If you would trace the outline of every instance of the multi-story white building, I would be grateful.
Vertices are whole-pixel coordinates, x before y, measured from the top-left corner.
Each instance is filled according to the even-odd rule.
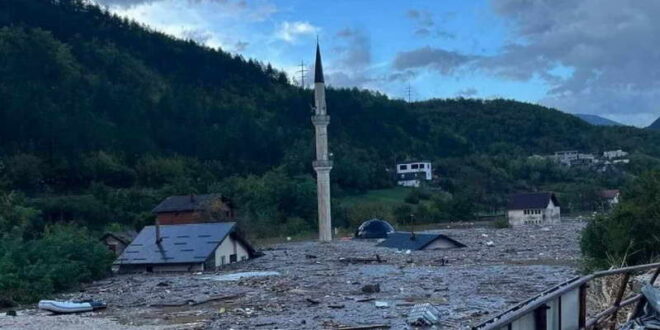
[[[402,186],[415,187],[419,187],[422,180],[423,181],[428,181],[432,180],[432,169],[431,162],[423,161],[415,162],[398,163],[396,166],[396,176],[397,184]]]
[[[603,157],[607,159],[611,159],[627,157],[628,153],[620,149],[616,150],[615,150],[605,151],[603,153]]]

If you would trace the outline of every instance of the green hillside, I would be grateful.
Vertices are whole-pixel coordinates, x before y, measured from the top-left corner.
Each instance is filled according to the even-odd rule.
[[[315,210],[313,171],[310,165],[313,156],[312,129],[309,106],[313,93],[291,85],[286,75],[265,64],[157,33],[78,0],[4,0],[0,4],[0,188],[23,194],[28,205],[42,212],[40,226],[57,221],[71,221],[99,230],[116,223],[139,227],[153,220],[148,210],[162,197],[175,193],[222,192],[236,199],[244,218],[256,223],[275,222],[286,232],[314,228]],[[454,213],[485,211],[502,207],[508,192],[542,189],[567,184],[570,190],[578,184],[593,188],[614,186],[657,162],[660,152],[660,133],[628,127],[596,127],[554,109],[508,100],[479,100],[459,99],[433,100],[409,104],[371,91],[352,89],[328,89],[327,98],[332,121],[329,134],[336,165],[332,173],[334,195],[339,198],[393,186],[389,169],[398,161],[421,158],[433,160],[442,187],[454,203],[470,204],[472,209],[458,208]],[[571,149],[595,152],[621,148],[644,160],[626,172],[603,176],[558,168],[547,162],[528,159],[531,155]],[[347,226],[350,221],[337,212],[336,223]]]
[[[31,301],[106,275],[113,258],[97,240],[103,231],[141,227],[154,221],[150,209],[167,195],[215,192],[231,197],[239,209],[240,220],[252,238],[295,235],[316,230],[316,190],[311,163],[314,152],[310,107],[313,92],[290,85],[288,77],[269,65],[171,37],[110,14],[82,0],[2,0],[0,8],[0,307]],[[548,189],[559,193],[563,210],[593,210],[598,207],[597,190],[620,187],[644,171],[660,167],[660,132],[626,127],[597,127],[557,110],[511,100],[434,99],[410,104],[370,91],[354,89],[328,89],[328,109],[333,119],[328,131],[335,164],[332,174],[333,225],[351,229],[366,218],[377,217],[404,224],[413,212],[419,224],[472,219],[478,214],[494,214],[504,207],[508,193]],[[631,152],[631,164],[604,173],[562,167],[544,158],[531,156],[569,149],[593,152],[619,148]],[[394,188],[391,170],[397,160],[431,159],[437,179],[430,186],[419,190]]]

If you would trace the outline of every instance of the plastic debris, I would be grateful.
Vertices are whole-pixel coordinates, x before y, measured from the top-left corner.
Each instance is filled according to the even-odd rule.
[[[206,276],[201,278],[204,279],[218,281],[234,281],[239,280],[245,278],[257,277],[274,276],[279,276],[280,274],[279,272],[271,271],[264,271],[260,272],[244,272],[229,274],[222,275]]]
[[[485,245],[491,247],[489,246],[494,246],[494,242],[492,241],[487,241],[485,244]]]
[[[38,308],[44,310],[50,311],[56,313],[73,313],[86,312],[106,308],[107,306],[105,303],[96,301],[83,301],[79,302],[67,301],[41,300],[38,304]]]
[[[407,323],[412,326],[422,327],[425,326],[431,326],[436,325],[440,323],[440,312],[437,308],[432,305],[428,303],[414,305],[411,310],[407,319]]]
[[[389,307],[389,303],[384,301],[376,301],[374,302],[376,307],[379,308],[385,308]]]

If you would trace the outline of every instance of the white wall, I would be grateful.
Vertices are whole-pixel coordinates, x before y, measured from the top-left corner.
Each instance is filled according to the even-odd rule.
[[[398,183],[398,185],[408,187],[419,187],[420,185],[420,181],[418,180],[399,180]]]
[[[516,226],[528,224],[539,224],[543,223],[543,211],[539,214],[524,214],[524,210],[508,210],[508,220],[511,225]]]
[[[560,223],[561,219],[560,214],[560,208],[559,206],[555,206],[552,200],[551,199],[547,207],[544,212],[545,214],[545,223],[556,224],[556,223]]]
[[[245,246],[239,241],[231,237],[231,235],[228,235],[216,250],[215,253],[215,267],[222,267],[222,257],[224,256],[225,264],[230,264],[230,255],[235,254],[237,255],[237,261],[241,262],[242,258],[249,259],[249,253]]]
[[[432,167],[430,162],[412,162],[410,163],[400,163],[396,165],[396,173],[398,174],[423,172],[426,180],[432,180]],[[416,165],[419,167],[413,170],[412,165]],[[407,169],[401,169],[401,165],[405,165]],[[424,168],[419,168],[420,164]]]

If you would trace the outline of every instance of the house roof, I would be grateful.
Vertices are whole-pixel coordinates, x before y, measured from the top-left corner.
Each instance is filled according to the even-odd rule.
[[[190,195],[181,195],[168,197],[164,200],[151,211],[154,213],[177,212],[193,211],[204,210],[213,200],[222,199],[224,202],[229,200],[218,194],[210,194],[194,195]]]
[[[410,232],[396,232],[388,235],[387,239],[376,245],[382,247],[395,248],[405,250],[421,250],[423,249],[438,239],[442,239],[451,242],[457,247],[465,247],[465,245],[453,239],[441,234],[431,233],[414,233],[414,239],[411,239],[412,235]]]
[[[540,192],[538,193],[527,193],[517,194],[510,196],[508,205],[508,209],[512,210],[529,209],[533,209],[546,208],[551,199],[555,205],[559,207],[559,203],[556,197],[553,193],[545,192]]]
[[[324,78],[321,58],[320,47],[317,40],[316,56],[315,63],[315,69],[314,82],[317,83],[324,83]]]
[[[608,190],[601,190],[599,194],[601,198],[610,199],[612,199],[616,197],[620,194],[620,190],[616,189],[612,189]]]
[[[111,236],[125,244],[130,244],[131,242],[138,234],[135,230],[126,230],[128,231],[116,232],[106,232],[101,238],[101,240],[106,240],[104,239],[110,236]]]
[[[146,226],[116,260],[114,264],[145,264],[200,263],[205,262],[226,237],[231,236],[244,243],[250,254],[254,255],[254,249],[236,233],[236,224],[232,222],[225,222],[221,223],[212,223],[177,225],[160,225],[161,244],[156,244],[156,226]]]

